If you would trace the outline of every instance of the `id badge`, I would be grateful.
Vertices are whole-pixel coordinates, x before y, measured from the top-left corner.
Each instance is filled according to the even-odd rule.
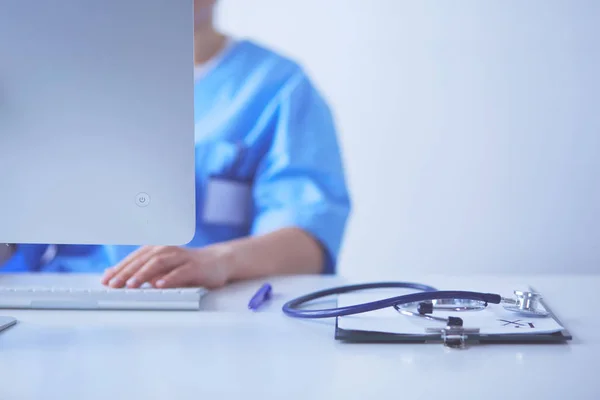
[[[233,178],[218,176],[210,177],[205,188],[205,194],[202,219],[205,224],[235,226],[244,226],[249,224],[251,217],[252,191],[252,186],[251,182],[243,180],[237,180]]]

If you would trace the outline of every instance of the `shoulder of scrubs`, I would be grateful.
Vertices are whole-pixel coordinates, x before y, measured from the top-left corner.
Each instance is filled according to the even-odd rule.
[[[324,273],[335,273],[350,208],[350,198],[344,171],[343,159],[332,112],[325,100],[304,70],[293,61],[258,45],[246,42],[237,61],[247,63],[249,69],[248,84],[256,87],[257,99],[264,99],[264,106],[257,120],[257,125],[261,127],[257,138],[248,137],[260,154],[253,176],[254,217],[251,234],[263,234],[287,227],[298,227],[307,232],[321,244],[326,254]]]

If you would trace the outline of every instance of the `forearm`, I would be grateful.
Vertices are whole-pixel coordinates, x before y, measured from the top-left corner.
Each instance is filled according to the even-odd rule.
[[[317,241],[303,230],[295,228],[285,228],[266,235],[244,238],[222,244],[226,249],[227,259],[226,266],[230,282],[235,281],[259,278],[268,276],[296,274],[318,274],[323,270],[324,260],[323,249]]]

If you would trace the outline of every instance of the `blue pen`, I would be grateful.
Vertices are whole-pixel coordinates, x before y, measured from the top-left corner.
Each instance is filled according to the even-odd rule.
[[[248,305],[248,308],[255,311],[267,301],[271,298],[272,291],[272,287],[269,283],[265,283],[254,295],[251,299]]]

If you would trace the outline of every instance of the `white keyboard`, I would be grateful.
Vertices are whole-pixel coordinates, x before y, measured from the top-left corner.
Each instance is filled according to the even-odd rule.
[[[152,288],[142,289],[114,289],[110,288],[92,289],[57,288],[34,288],[0,287],[0,309],[54,309],[77,310],[198,310],[201,297],[206,293],[205,289],[194,288],[174,289],[158,289]]]

